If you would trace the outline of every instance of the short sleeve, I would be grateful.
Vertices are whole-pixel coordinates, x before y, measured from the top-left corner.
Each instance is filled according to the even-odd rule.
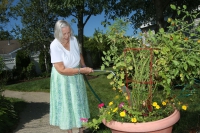
[[[59,49],[59,45],[58,42],[59,44],[58,40],[55,40],[51,43],[50,48],[50,53],[51,59],[51,63],[62,62],[62,52],[60,48]]]

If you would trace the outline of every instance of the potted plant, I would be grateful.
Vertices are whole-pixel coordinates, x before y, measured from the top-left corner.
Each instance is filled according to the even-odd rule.
[[[103,122],[107,126],[111,128],[113,133],[138,132],[149,132],[153,133],[172,132],[173,125],[178,121],[180,116],[179,109],[186,110],[189,105],[183,101],[176,95],[172,94],[171,91],[175,84],[183,85],[187,84],[191,85],[194,83],[194,79],[200,76],[200,39],[199,35],[200,27],[198,24],[194,29],[194,19],[199,15],[196,12],[188,13],[184,5],[182,10],[179,6],[177,9],[174,5],[170,5],[172,9],[177,10],[178,14],[185,15],[180,19],[173,20],[170,18],[168,19],[169,25],[168,30],[160,29],[158,33],[154,34],[149,30],[147,40],[149,45],[147,46],[143,43],[141,38],[133,38],[124,36],[126,29],[128,23],[118,19],[110,28],[106,34],[107,36],[107,40],[110,45],[110,49],[104,53],[104,57],[102,57],[103,63],[101,69],[103,70],[107,67],[112,67],[114,74],[111,73],[106,77],[111,80],[110,84],[114,91],[112,95],[115,94],[114,98],[105,107],[105,103],[101,103],[99,106],[99,116],[91,121],[88,121],[84,119],[86,127],[97,129],[99,128],[99,124]],[[97,35],[98,41],[102,41],[101,35]],[[164,120],[173,122],[169,124]],[[150,123],[150,128],[145,126]],[[153,127],[159,127],[154,130]],[[161,126],[157,125],[161,122]],[[121,126],[125,126],[121,130]],[[127,129],[131,126],[131,130]],[[158,122],[155,125],[154,122]],[[140,124],[144,124],[141,127]]]

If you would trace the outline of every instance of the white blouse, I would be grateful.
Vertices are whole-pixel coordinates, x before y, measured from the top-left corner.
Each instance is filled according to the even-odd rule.
[[[63,47],[63,45],[56,39],[52,40],[54,41],[50,44],[50,51],[51,59],[51,63],[62,62],[63,62],[64,66],[67,68],[72,68],[77,67],[80,63],[80,51],[78,43],[76,38],[74,36],[70,38],[70,49],[69,51]]]

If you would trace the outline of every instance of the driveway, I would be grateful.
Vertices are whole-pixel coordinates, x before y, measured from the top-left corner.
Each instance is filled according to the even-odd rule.
[[[50,97],[49,93],[41,92],[19,92],[15,91],[5,90],[4,95],[5,97],[9,97],[22,99],[26,101],[27,103],[27,105],[23,112],[20,115],[20,121],[16,129],[13,133],[67,133],[67,131],[65,130],[61,130],[57,127],[51,126],[49,124],[49,103]],[[78,129],[73,129],[73,133],[78,133]]]

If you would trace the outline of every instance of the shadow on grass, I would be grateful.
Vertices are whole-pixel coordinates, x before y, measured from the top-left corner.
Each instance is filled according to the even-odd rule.
[[[200,111],[181,111],[180,114],[181,112],[181,116],[179,121],[174,125],[173,129],[173,133],[199,133],[200,131]]]

